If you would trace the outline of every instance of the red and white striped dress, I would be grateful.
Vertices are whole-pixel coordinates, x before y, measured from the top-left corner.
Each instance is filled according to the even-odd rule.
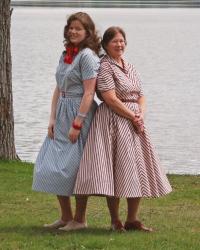
[[[97,109],[95,116],[92,123],[82,157],[74,191],[75,194],[98,195],[121,197],[158,197],[171,192],[171,187],[165,174],[160,164],[148,134],[146,127],[143,134],[137,134],[134,129],[132,122],[128,119],[119,115],[103,102]],[[125,68],[121,68],[114,60],[105,55],[101,61],[101,65],[99,71],[97,85],[97,91],[102,92],[114,89],[118,98],[122,100],[128,100],[124,104],[130,109],[136,112],[139,111],[139,106],[136,100],[143,95],[141,87],[141,83],[134,66],[123,60]]]

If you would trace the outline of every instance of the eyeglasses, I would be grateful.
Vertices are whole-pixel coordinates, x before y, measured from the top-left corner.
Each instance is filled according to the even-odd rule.
[[[111,43],[114,44],[125,44],[125,41],[123,40],[111,40]]]

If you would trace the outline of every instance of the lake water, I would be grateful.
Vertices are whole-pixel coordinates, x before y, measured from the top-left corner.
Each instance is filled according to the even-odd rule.
[[[189,174],[200,174],[200,97],[200,35],[199,31],[200,15],[200,9],[112,9],[84,9],[84,11],[90,14],[94,20],[101,34],[108,26],[115,25],[123,27],[127,34],[128,44],[126,54],[127,59],[135,65],[141,76],[147,100],[147,111],[146,122],[153,142],[160,157],[161,163],[168,173]],[[37,154],[46,134],[48,123],[52,93],[55,86],[55,70],[61,53],[63,49],[63,28],[65,24],[67,15],[83,9],[62,8],[31,8],[15,7],[12,16],[12,49],[13,71],[13,83],[16,149],[21,160],[34,162]]]

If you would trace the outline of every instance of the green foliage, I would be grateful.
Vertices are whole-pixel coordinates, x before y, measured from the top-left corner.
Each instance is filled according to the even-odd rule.
[[[157,199],[143,199],[141,205],[140,214],[140,218],[146,225],[151,226],[157,230],[153,233],[129,232],[122,234],[109,231],[109,227],[110,221],[106,204],[105,198],[101,197],[90,197],[88,207],[88,221],[89,227],[87,230],[75,232],[62,232],[45,230],[42,225],[58,218],[58,207],[56,199],[53,195],[34,192],[31,189],[33,165],[26,163],[18,162],[0,161],[0,222],[0,249],[5,250],[50,250],[54,249],[65,250],[77,250],[86,249],[95,250],[99,249],[103,250],[132,250],[136,249],[143,250],[198,250],[200,245],[200,176],[186,176],[170,175],[169,178],[173,188],[173,192],[165,197]],[[120,206],[121,219],[125,220],[126,212],[126,200],[122,198]],[[74,198],[71,199],[74,207]]]

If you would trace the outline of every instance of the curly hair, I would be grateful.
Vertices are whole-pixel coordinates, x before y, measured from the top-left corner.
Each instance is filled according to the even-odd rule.
[[[89,48],[94,51],[98,56],[101,48],[101,44],[100,40],[101,40],[97,33],[94,22],[88,14],[83,12],[78,12],[69,16],[68,20],[67,18],[67,23],[65,27],[64,28],[64,38],[65,46],[70,46],[71,44],[69,39],[68,34],[69,27],[72,22],[73,21],[77,20],[82,24],[86,31],[86,37],[80,44],[79,48],[81,49],[85,48]]]
[[[119,27],[111,26],[113,27],[109,27],[104,33],[103,38],[101,42],[101,44],[104,50],[107,52],[106,48],[109,42],[114,38],[117,33],[119,33],[123,36],[126,46],[127,44],[126,35],[123,29]]]

